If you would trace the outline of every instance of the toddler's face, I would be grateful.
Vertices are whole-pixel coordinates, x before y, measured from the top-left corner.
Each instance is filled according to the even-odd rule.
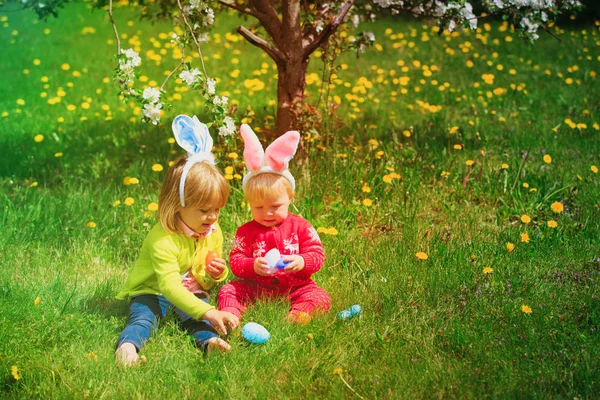
[[[291,200],[286,192],[270,198],[266,199],[263,201],[256,201],[249,200],[249,202],[251,209],[253,220],[266,227],[270,227],[278,225],[286,219],[288,214],[288,210]]]
[[[182,221],[196,232],[201,234],[206,232],[211,226],[213,224],[217,222],[221,208],[213,208],[201,209],[194,207],[185,207],[179,211],[179,215]]]

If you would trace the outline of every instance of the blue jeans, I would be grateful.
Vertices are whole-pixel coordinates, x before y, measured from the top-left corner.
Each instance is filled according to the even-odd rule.
[[[125,342],[133,344],[139,352],[150,337],[153,331],[158,327],[160,319],[164,317],[168,310],[172,306],[168,300],[163,296],[148,294],[143,294],[132,298],[129,305],[129,320],[127,325],[122,332],[117,342],[116,349]],[[219,336],[211,323],[205,320],[197,321],[187,314],[173,306],[175,312],[179,318],[181,327],[194,338],[196,345],[203,350],[205,350],[209,339]],[[208,303],[208,299],[204,297],[199,298]]]

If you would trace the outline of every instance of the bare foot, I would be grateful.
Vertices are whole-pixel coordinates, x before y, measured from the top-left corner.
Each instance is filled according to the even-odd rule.
[[[311,320],[311,315],[305,312],[293,312],[295,311],[288,313],[288,320],[290,323],[294,323],[304,325],[308,324]]]
[[[229,352],[231,348],[231,346],[226,342],[223,339],[216,337],[209,339],[206,351],[209,355],[213,350],[218,350],[222,352]]]
[[[145,361],[145,357],[139,357],[136,347],[132,343],[126,342],[119,346],[115,353],[116,355],[116,359],[117,363],[121,365],[126,367],[131,366],[138,364],[140,360]]]

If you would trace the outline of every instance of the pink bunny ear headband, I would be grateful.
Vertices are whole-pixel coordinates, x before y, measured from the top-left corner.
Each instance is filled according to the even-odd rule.
[[[240,128],[240,132],[245,144],[244,153],[244,160],[249,171],[243,178],[242,184],[244,191],[248,181],[254,176],[264,173],[272,173],[281,175],[287,179],[291,184],[293,190],[295,190],[295,179],[289,171],[288,166],[289,161],[294,155],[297,149],[301,135],[296,131],[289,131],[275,140],[264,150],[259,140],[248,124],[243,124]]]
[[[188,158],[182,172],[179,187],[180,202],[182,207],[186,207],[184,199],[185,195],[184,188],[186,178],[189,171],[194,164],[205,161],[213,165],[217,164],[211,151],[213,146],[213,140],[208,131],[207,126],[199,121],[196,116],[190,117],[186,115],[179,115],[173,120],[172,127],[175,138],[179,146],[187,152]]]

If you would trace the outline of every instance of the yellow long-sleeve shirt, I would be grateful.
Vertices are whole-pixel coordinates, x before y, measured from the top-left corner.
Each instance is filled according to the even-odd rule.
[[[181,276],[191,269],[199,285],[205,290],[212,288],[216,282],[223,281],[227,276],[228,272],[226,268],[221,277],[215,280],[205,272],[205,257],[209,251],[214,250],[222,257],[223,247],[223,236],[219,225],[215,224],[216,230],[206,237],[197,239],[180,234],[173,234],[164,230],[161,224],[157,223],[151,230],[143,243],[139,257],[132,270],[123,288],[116,297],[123,300],[142,294],[151,294],[162,295],[173,305],[194,318],[198,320],[209,310],[215,308],[198,298],[184,287],[181,280]]]

